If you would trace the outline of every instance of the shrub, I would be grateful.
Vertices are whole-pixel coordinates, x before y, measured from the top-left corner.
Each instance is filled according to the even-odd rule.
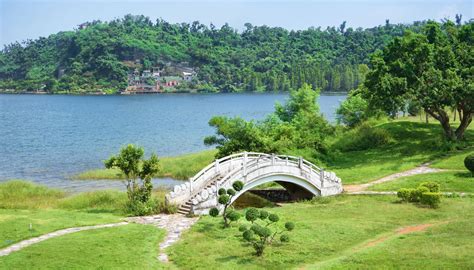
[[[401,201],[406,202],[410,202],[410,200],[411,194],[413,189],[402,188],[400,189],[399,189],[397,193],[397,197],[401,199]]]
[[[335,144],[336,148],[342,151],[357,151],[370,149],[375,148],[389,144],[393,140],[390,134],[387,130],[375,127],[373,127],[366,123],[364,123],[359,126],[349,131],[342,136]]]
[[[421,204],[426,205],[432,208],[438,208],[441,201],[441,193],[437,192],[426,192],[421,195],[420,202]]]
[[[466,168],[470,171],[472,176],[474,176],[474,154],[469,154],[471,155],[466,156],[464,160],[464,164]]]
[[[413,190],[410,197],[410,201],[413,202],[420,202],[422,194],[425,193],[429,192],[429,189],[426,187],[421,186],[416,189]]]
[[[217,217],[219,215],[219,211],[218,209],[214,207],[215,208],[211,208],[209,212],[209,215],[213,217]]]
[[[440,185],[438,183],[432,182],[424,182],[420,184],[419,187],[424,187],[428,188],[429,192],[440,192]]]

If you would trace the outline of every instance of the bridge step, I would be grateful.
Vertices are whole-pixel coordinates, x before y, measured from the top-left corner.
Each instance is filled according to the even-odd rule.
[[[179,207],[177,213],[184,215],[188,215],[191,211],[192,205],[192,200],[199,194],[197,194],[191,198]],[[204,188],[209,188],[217,182],[223,178],[224,177],[220,175],[216,177]]]

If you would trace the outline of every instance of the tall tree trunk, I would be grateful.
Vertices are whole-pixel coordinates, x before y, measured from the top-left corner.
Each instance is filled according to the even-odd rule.
[[[457,129],[456,128],[455,135],[457,140],[463,140],[465,131],[469,125],[472,121],[473,112],[463,112],[461,115],[461,111],[459,111],[460,115],[459,120],[460,118],[460,124]]]
[[[437,109],[436,111],[430,110],[429,109],[425,111],[434,118],[440,122],[445,134],[445,137],[449,140],[456,140],[456,137],[450,125],[449,120],[449,116],[445,111],[441,109]]]

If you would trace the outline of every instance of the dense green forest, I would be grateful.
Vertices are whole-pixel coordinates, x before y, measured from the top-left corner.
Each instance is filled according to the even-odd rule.
[[[42,90],[53,93],[80,93],[101,91],[113,93],[127,88],[127,76],[136,69],[143,70],[166,64],[186,65],[197,70],[197,78],[189,87],[202,91],[234,92],[239,91],[286,91],[299,88],[305,83],[326,91],[347,91],[356,87],[368,71],[369,55],[408,29],[418,32],[425,22],[416,22],[410,25],[392,24],[387,20],[384,25],[365,29],[348,27],[344,21],[339,27],[329,27],[325,29],[311,27],[306,30],[289,31],[280,27],[256,26],[247,23],[244,30],[238,31],[226,24],[219,28],[204,25],[199,22],[172,24],[160,19],[155,22],[144,16],[127,15],[123,18],[107,22],[95,21],[82,25],[73,31],[66,31],[37,39],[8,45],[0,52],[0,89],[14,91]]]

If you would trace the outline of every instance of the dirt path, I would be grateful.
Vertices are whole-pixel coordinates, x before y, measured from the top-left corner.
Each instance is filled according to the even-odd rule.
[[[405,171],[393,174],[387,176],[371,182],[363,184],[353,185],[345,185],[343,190],[347,193],[352,194],[370,194],[365,191],[368,187],[378,184],[395,180],[399,178],[404,177],[421,174],[431,173],[447,171],[443,169],[429,168],[430,163],[425,163],[415,168]],[[387,192],[369,192],[372,194],[382,194]]]
[[[359,245],[350,248],[342,252],[342,254],[314,264],[308,265],[304,265],[298,269],[315,269],[335,262],[350,256],[356,253],[372,247],[376,246],[397,236],[418,232],[424,231],[430,227],[449,223],[449,221],[443,221],[445,222],[430,223],[401,227],[389,233]]]

